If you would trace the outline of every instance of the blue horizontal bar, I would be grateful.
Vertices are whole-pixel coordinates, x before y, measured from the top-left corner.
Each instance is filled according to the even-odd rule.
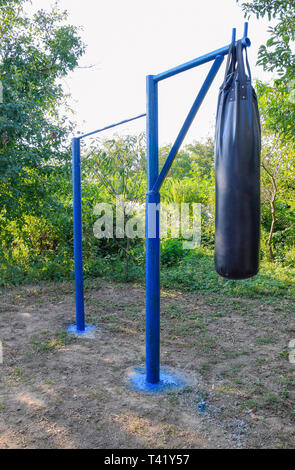
[[[199,109],[214,79],[224,59],[224,56],[217,56],[202,86],[184,123],[169,154],[160,174],[157,179],[153,188],[152,192],[157,193],[160,189],[169,170],[184,139]]]
[[[223,56],[227,55],[229,51],[230,45],[224,47],[199,57],[183,64],[175,67],[159,74],[153,76],[153,79],[157,82],[193,68],[200,65],[204,64],[213,60],[218,56]],[[244,47],[249,47],[251,44],[250,38],[244,37],[243,36],[242,41]]]
[[[103,131],[107,130],[111,128],[116,127],[123,124],[133,121],[146,116],[146,113],[145,113],[129,119],[125,120],[122,121],[105,127],[94,131],[77,137],[79,139],[81,139]]]

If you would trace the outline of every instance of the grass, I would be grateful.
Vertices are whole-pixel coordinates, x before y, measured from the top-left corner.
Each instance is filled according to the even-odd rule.
[[[231,417],[236,415],[254,422],[276,416],[282,420],[294,420],[294,372],[288,360],[288,341],[294,337],[294,316],[289,284],[285,285],[285,297],[274,292],[270,296],[260,293],[253,294],[249,286],[242,295],[228,295],[226,290],[215,291],[207,290],[205,286],[195,292],[193,287],[187,284],[185,289],[169,285],[169,289],[162,289],[162,316],[161,320],[162,362],[192,371],[198,378],[198,388],[169,394],[166,401],[172,410],[182,407],[197,413],[199,401],[207,400],[209,412],[223,409],[216,417],[220,423],[230,422]],[[132,362],[121,361],[120,348],[125,344],[138,346],[144,339],[144,296],[141,282],[126,284],[87,278],[85,295],[87,310],[87,317],[91,323],[99,323],[103,331],[112,338],[112,355],[117,350],[118,358],[103,365],[112,377],[119,376]],[[54,332],[43,325],[34,336],[29,337],[29,343],[23,354],[23,363],[14,364],[7,383],[28,381],[30,364],[24,354],[40,355],[40,364],[45,363],[46,359],[59,359],[58,351],[72,341],[80,341],[59,332]],[[63,303],[73,299],[73,283],[49,283],[44,285],[21,287],[18,291],[6,294],[13,296],[13,302],[21,306],[36,305],[36,299],[55,298]],[[170,270],[180,270],[184,261],[201,266],[205,277],[207,263],[211,263],[209,255],[202,256],[195,253],[196,260],[191,260],[192,254],[174,266],[170,266]],[[88,393],[89,399],[102,402],[103,389],[89,387]],[[45,375],[45,384],[52,389],[60,384],[58,379]],[[144,362],[141,349],[136,352],[136,364]],[[117,384],[113,393],[120,397],[125,392]],[[291,446],[291,438],[286,433],[284,446]],[[57,404],[65,401],[60,392],[55,399]],[[191,278],[192,286],[197,275],[197,271]],[[207,273],[210,278],[216,275],[211,271]],[[168,271],[163,266],[162,277]],[[223,280],[217,279],[217,283],[223,286]],[[137,430],[136,420],[132,425]],[[61,305],[60,314],[65,306]],[[267,282],[273,282],[270,276]],[[82,343],[86,349],[88,343]],[[98,341],[103,343],[102,337]]]
[[[267,335],[262,337],[258,337],[255,339],[255,343],[258,345],[263,345],[270,344],[275,342],[275,339],[273,335]]]
[[[42,331],[39,336],[35,335],[31,338],[31,343],[33,348],[35,352],[42,353],[56,352],[57,351],[64,348],[66,345],[76,341],[75,337],[70,336],[65,332],[58,333],[53,336],[48,332]]]
[[[196,250],[183,252],[183,257],[175,259],[174,264],[161,264],[161,284],[163,288],[179,289],[185,291],[219,294],[220,296],[254,298],[263,298],[270,303],[274,299],[285,297],[294,297],[295,289],[295,268],[290,266],[284,266],[278,262],[272,263],[262,259],[259,274],[251,279],[236,281],[224,279],[217,275],[214,266],[214,256],[212,251],[203,247]],[[65,263],[63,259],[58,257],[54,259],[35,259],[24,268],[16,263],[9,264],[0,259],[0,286],[7,287],[18,284],[34,282],[45,282],[49,280],[60,281],[73,279],[73,263]],[[88,259],[84,255],[85,292],[91,286],[94,279],[99,277],[105,279],[114,280],[118,282],[125,282],[124,260],[119,258],[102,258]],[[130,261],[129,281],[144,283],[144,265],[143,258],[138,265]],[[216,315],[221,317],[227,314],[221,307]],[[181,311],[170,311],[169,315],[181,316]],[[241,315],[248,313],[245,309],[241,308]],[[232,307],[239,301],[233,299]],[[37,292],[32,294],[38,296]]]
[[[239,281],[226,280],[217,275],[214,268],[213,253],[200,251],[195,254],[192,253],[176,265],[168,268],[163,267],[161,274],[161,279],[163,287],[167,287],[180,288],[187,291],[199,291],[205,293],[217,293],[229,296],[254,298],[267,296],[269,301],[272,297],[294,296],[294,285],[295,270],[289,267],[285,267],[277,263],[269,263],[265,261],[261,261],[260,271],[258,275],[250,279]]]

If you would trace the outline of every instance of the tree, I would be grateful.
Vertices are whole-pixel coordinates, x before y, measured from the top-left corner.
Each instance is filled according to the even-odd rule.
[[[51,194],[47,184],[53,173],[57,174],[68,155],[68,144],[65,140],[71,128],[71,124],[61,112],[61,107],[66,105],[66,98],[60,80],[77,66],[78,60],[85,50],[76,28],[66,24],[67,13],[58,11],[55,6],[50,12],[38,11],[30,19],[25,12],[26,0],[2,0],[0,7],[0,78],[3,88],[3,101],[0,105],[0,214],[5,213],[6,217],[19,219],[24,212],[41,213]]]
[[[104,201],[116,207],[116,223],[119,217],[118,210],[119,210],[123,219],[124,230],[129,221],[132,225],[132,219],[136,213],[137,205],[144,202],[146,187],[146,142],[144,133],[137,136],[131,136],[129,135],[106,140],[98,147],[96,143],[91,147],[82,166],[85,177],[88,183],[90,182],[95,185],[101,197],[102,193],[106,196]],[[116,225],[116,237],[110,241],[119,247],[119,254],[124,255],[126,263],[125,268],[126,281],[128,280],[129,264],[130,257],[134,254],[132,248],[134,243],[127,234],[127,236],[123,233],[118,233],[118,228]],[[121,237],[121,243],[116,239]],[[119,198],[123,203],[118,204]]]
[[[274,230],[275,230],[275,224],[277,219],[276,214],[276,208],[275,204],[278,196],[278,184],[277,180],[279,177],[280,164],[277,163],[280,157],[279,139],[270,138],[268,145],[265,145],[263,149],[262,160],[261,165],[265,173],[262,177],[263,186],[262,187],[262,203],[269,203],[271,214],[271,223],[267,243],[271,262],[274,262],[273,246],[272,246]]]
[[[295,39],[295,0],[253,0],[249,2],[241,2],[241,0],[237,0],[241,5],[247,17],[251,16],[251,14],[255,14],[257,18],[268,16],[269,21],[276,20],[276,25],[269,27],[270,37],[266,44],[260,46],[258,58],[258,64],[263,65],[264,69],[272,72],[276,71],[283,80],[290,80],[295,78],[295,55],[292,49],[292,43]]]
[[[276,78],[270,83],[256,82],[256,88],[261,116],[263,133],[262,160],[262,195],[263,211],[262,222],[269,231],[267,243],[271,261],[274,261],[274,244],[283,246],[288,237],[292,244],[294,240],[293,228],[295,205],[294,201],[295,143],[295,58],[294,50],[295,30],[295,0],[255,0],[244,2],[238,0],[248,18],[254,13],[258,19],[266,16],[273,24],[269,29],[270,36],[266,44],[260,45],[257,64],[262,65],[265,70],[277,73]],[[264,207],[268,207],[266,213]]]
[[[271,86],[272,92],[267,94],[270,106],[269,111],[269,121],[276,132],[279,131],[282,137],[295,138],[295,101],[294,97],[295,91],[295,56],[294,52],[295,28],[295,0],[254,0],[242,3],[237,0],[241,5],[247,17],[254,13],[258,18],[268,16],[269,21],[274,20],[276,25],[269,27],[270,37],[265,45],[260,45],[257,64],[262,65],[265,71],[275,72],[279,75]]]
[[[294,238],[289,236],[293,229],[295,211],[294,191],[295,153],[293,144],[283,142],[279,135],[275,135],[265,131],[264,134],[261,167],[262,165],[262,205],[269,206],[269,212],[263,212],[262,220],[263,224],[269,231],[267,242],[268,249],[271,261],[274,261],[274,239],[283,246],[287,239]],[[270,213],[270,222],[269,220],[268,213]]]
[[[295,142],[295,105],[287,87],[278,82],[270,83],[264,83],[258,80],[257,80],[255,84],[259,103],[259,107],[264,126],[270,131],[276,134],[279,134],[282,140]]]
[[[161,192],[161,198],[163,202],[170,203],[175,202],[179,204],[184,203],[202,203],[202,241],[207,244],[212,244],[214,236],[214,200],[215,194],[214,171],[214,141],[210,138],[203,142],[196,141],[186,146],[177,156],[169,173],[167,178],[164,182]],[[167,153],[167,149],[165,148],[160,150],[160,154]]]
[[[294,181],[295,165],[295,141],[293,136],[290,131],[288,120],[285,117],[288,111],[289,103],[289,95],[276,86],[256,81],[256,87],[259,103],[263,134],[262,149],[262,205],[269,208],[263,214],[262,220],[265,227],[269,230],[267,244],[271,261],[274,261],[274,245],[273,240],[275,236],[283,244],[286,234],[290,231],[292,224],[295,205],[294,196],[295,185]]]

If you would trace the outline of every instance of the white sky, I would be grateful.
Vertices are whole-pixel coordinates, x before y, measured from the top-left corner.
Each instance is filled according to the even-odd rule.
[[[83,26],[82,37],[87,46],[87,50],[80,62],[80,66],[96,65],[93,69],[86,68],[76,69],[64,82],[65,91],[72,93],[76,121],[80,131],[87,132],[104,126],[145,112],[146,103],[145,78],[146,74],[156,74],[206,53],[224,46],[231,41],[232,27],[237,27],[237,38],[242,37],[244,18],[241,8],[232,0],[58,0],[58,5],[69,12],[69,23]],[[161,82],[159,88],[160,144],[171,143],[175,138],[212,63],[209,63]],[[213,136],[218,89],[223,79],[225,63],[224,62],[186,138],[185,143],[198,139]],[[265,80],[270,80],[271,76],[255,65],[259,45],[267,40],[268,22],[251,18],[249,22],[249,34],[252,44],[248,51],[253,76]],[[145,119],[117,128],[118,133],[135,133],[145,130]],[[33,8],[46,8],[52,4],[52,0],[33,0]],[[108,131],[104,136],[109,136],[113,133]]]

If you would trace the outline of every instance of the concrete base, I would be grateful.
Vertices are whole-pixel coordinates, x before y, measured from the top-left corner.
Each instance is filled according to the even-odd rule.
[[[151,393],[166,393],[180,390],[190,385],[190,381],[176,371],[171,368],[167,367],[161,367],[160,372],[160,382],[156,384],[151,384],[146,382],[146,373],[144,367],[135,367],[129,371],[127,376],[128,382],[132,389],[140,392]]]
[[[85,329],[84,331],[78,330],[76,324],[72,324],[74,325],[70,325],[67,329],[67,333],[78,337],[82,336],[86,338],[92,338],[94,333],[94,331],[96,328],[96,326],[92,325],[85,325]]]

